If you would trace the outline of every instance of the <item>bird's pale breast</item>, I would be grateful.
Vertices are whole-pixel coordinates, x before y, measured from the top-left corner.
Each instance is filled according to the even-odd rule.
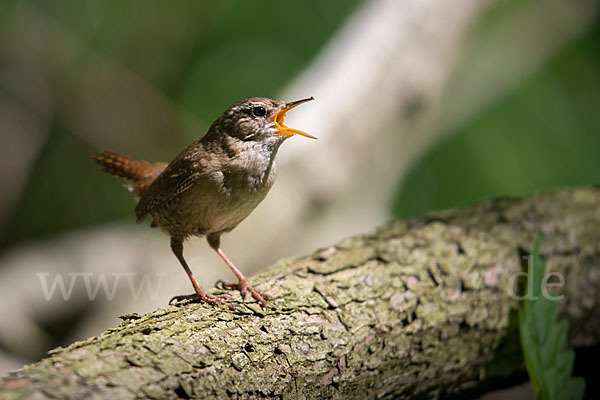
[[[235,158],[228,161],[227,166],[212,170],[203,171],[193,185],[183,192],[167,205],[151,212],[156,224],[168,233],[179,236],[204,235],[211,233],[227,232],[234,228],[252,212],[265,197],[275,181],[277,167],[274,159],[276,151],[261,151],[257,149],[249,148],[239,152]],[[251,156],[246,157],[248,152],[252,152]]]

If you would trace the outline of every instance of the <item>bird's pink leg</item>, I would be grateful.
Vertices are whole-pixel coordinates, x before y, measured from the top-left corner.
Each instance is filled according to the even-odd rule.
[[[260,302],[264,308],[267,304],[265,299],[269,299],[269,296],[256,290],[250,285],[245,277],[220,248],[220,237],[216,235],[208,235],[207,239],[209,244],[225,262],[231,269],[238,279],[238,283],[227,282],[222,280],[217,281],[217,285],[221,285],[225,288],[239,290],[243,298],[245,299],[249,291],[251,293],[253,298]]]
[[[221,304],[227,306],[230,310],[234,310],[235,306],[225,300],[231,298],[227,295],[222,294],[220,295],[214,295],[206,292],[199,283],[187,264],[183,256],[183,244],[181,240],[171,238],[171,249],[182,265],[191,282],[197,296],[203,301],[210,304]]]

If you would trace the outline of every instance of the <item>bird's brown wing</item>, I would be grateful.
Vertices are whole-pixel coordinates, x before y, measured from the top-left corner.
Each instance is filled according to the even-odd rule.
[[[201,163],[188,156],[190,154],[184,151],[170,163],[160,175],[146,188],[137,205],[135,211],[138,224],[153,210],[167,205],[179,196],[196,182],[202,174],[203,170]]]

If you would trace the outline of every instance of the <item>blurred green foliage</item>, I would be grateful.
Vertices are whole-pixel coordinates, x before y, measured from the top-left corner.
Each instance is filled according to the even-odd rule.
[[[119,181],[108,176],[96,177],[98,169],[90,160],[91,148],[80,139],[59,126],[54,126],[48,139],[40,151],[28,177],[28,181],[13,211],[6,220],[2,230],[1,246],[87,225],[93,222],[101,222],[115,217],[114,211],[134,206],[134,199],[122,186]],[[97,190],[103,183],[115,185],[118,190]]]
[[[582,37],[568,45],[544,67],[528,79],[514,91],[437,144],[412,170],[403,182],[394,205],[395,217],[419,215],[429,211],[465,205],[496,196],[517,196],[557,187],[600,183],[600,54],[600,23],[596,22],[595,26]]]
[[[214,1],[201,1],[187,0],[174,3],[141,0],[125,2],[115,0],[100,2],[86,1],[53,2],[34,0],[34,4],[73,31],[89,44],[154,84],[169,97],[203,120],[210,122],[236,99],[262,95],[275,95],[292,78],[305,67],[359,1],[334,0],[325,2],[316,0],[297,2],[270,0],[251,2],[242,0]]]

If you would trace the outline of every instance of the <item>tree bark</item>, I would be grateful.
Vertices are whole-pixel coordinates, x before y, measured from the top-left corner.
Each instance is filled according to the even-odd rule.
[[[565,284],[562,288],[561,315],[570,319],[570,345],[587,346],[598,344],[600,336],[600,313],[593,312],[600,302],[600,188],[564,189],[523,199],[499,199],[469,208],[435,213],[419,218],[391,223],[372,234],[353,237],[304,257],[283,261],[257,274],[251,281],[274,296],[265,310],[250,300],[233,313],[222,307],[186,302],[142,316],[131,314],[119,325],[93,338],[51,351],[49,357],[0,379],[0,398],[9,398],[344,398],[409,398],[464,393],[524,370],[515,317],[520,303],[509,293],[520,293],[512,277],[524,268],[523,256],[530,251],[538,229],[543,233],[541,252],[549,269],[563,275]]]

